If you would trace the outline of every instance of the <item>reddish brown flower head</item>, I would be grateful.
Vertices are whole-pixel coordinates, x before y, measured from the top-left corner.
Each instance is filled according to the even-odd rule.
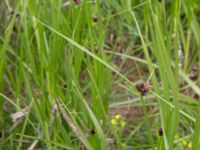
[[[163,136],[163,129],[161,127],[158,132],[159,134],[159,136]]]
[[[95,130],[92,128],[91,127],[88,131],[89,135],[94,135],[95,134]]]
[[[146,95],[150,90],[151,88],[151,86],[149,82],[144,83],[146,82],[139,81],[136,85],[137,90],[141,93],[142,96]]]
[[[78,5],[81,3],[81,0],[74,0],[75,4]]]
[[[93,18],[93,22],[98,22],[98,16],[94,16]]]

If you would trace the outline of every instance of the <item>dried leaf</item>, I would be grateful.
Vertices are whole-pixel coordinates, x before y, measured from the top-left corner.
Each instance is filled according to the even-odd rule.
[[[12,114],[11,113],[12,122],[14,123],[21,119],[22,118],[27,114],[30,107],[28,106],[24,108],[20,111]]]

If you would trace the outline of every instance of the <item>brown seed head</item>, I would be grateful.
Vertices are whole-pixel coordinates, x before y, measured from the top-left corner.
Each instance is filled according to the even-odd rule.
[[[98,22],[98,16],[94,16],[93,18],[93,22]]]
[[[95,130],[92,128],[91,127],[88,131],[89,135],[94,135],[95,134]]]
[[[163,136],[163,129],[161,127],[158,132],[159,134],[159,136]]]
[[[146,95],[146,93],[148,93],[151,88],[151,86],[149,82],[143,83],[145,82],[139,81],[136,85],[137,90],[141,93],[142,96]]]
[[[75,4],[78,5],[81,3],[81,0],[74,0]]]

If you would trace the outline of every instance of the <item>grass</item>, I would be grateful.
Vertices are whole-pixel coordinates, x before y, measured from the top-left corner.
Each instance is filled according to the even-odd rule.
[[[110,149],[120,149],[124,150],[133,149],[172,150],[188,149],[197,150],[200,145],[200,105],[199,101],[200,91],[200,79],[199,75],[200,57],[200,15],[199,0],[173,0],[145,0],[125,0],[108,1],[98,0],[94,1],[84,0],[79,4],[72,0],[45,0],[41,1],[31,0],[1,0],[0,5],[0,110],[0,149],[73,149],[103,150]],[[144,82],[150,81],[151,87],[144,96],[137,88],[140,79]],[[126,122],[125,126],[120,123]],[[112,118],[116,123],[111,122]],[[116,117],[117,113],[121,116]]]

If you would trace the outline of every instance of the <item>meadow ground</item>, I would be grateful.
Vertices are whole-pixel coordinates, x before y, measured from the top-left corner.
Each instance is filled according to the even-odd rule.
[[[188,149],[199,150],[200,144],[200,78],[199,74],[200,64],[200,0],[195,0],[0,0],[0,149],[5,150],[9,149],[24,150],[40,150],[44,149],[55,150],[65,149],[70,150],[157,150],[183,150]]]

